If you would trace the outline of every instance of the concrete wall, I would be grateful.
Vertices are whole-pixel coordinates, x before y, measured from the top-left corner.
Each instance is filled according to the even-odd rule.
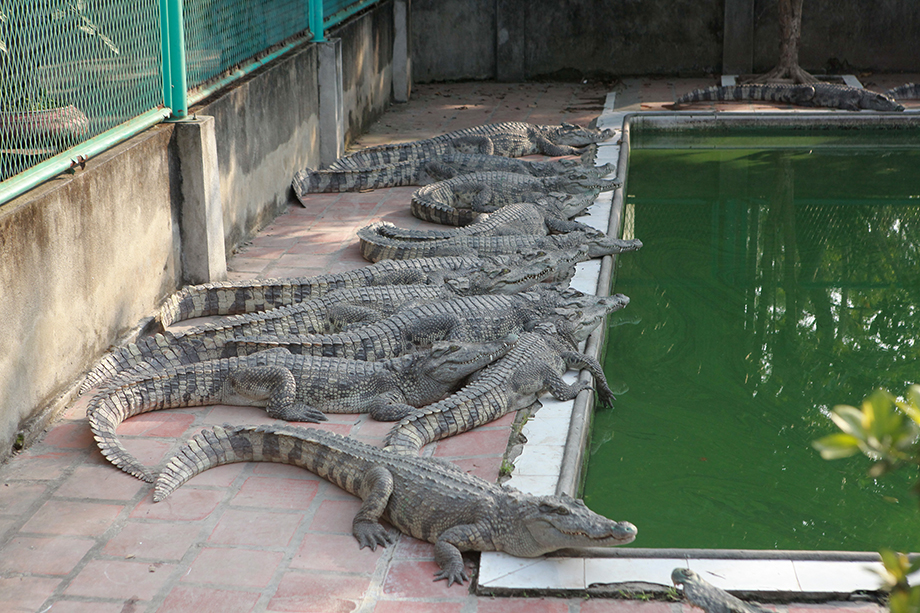
[[[546,78],[570,80],[592,77],[639,75],[699,75],[723,72],[723,49],[744,56],[742,64],[764,72],[775,64],[778,54],[777,0],[489,0],[412,0],[413,71],[417,82],[491,78],[507,81]],[[822,73],[827,66],[852,71],[914,72],[917,67],[916,49],[920,46],[920,4],[914,0],[867,2],[863,0],[807,0],[804,5],[801,63],[807,69]]]
[[[81,376],[111,344],[132,336],[166,296],[183,284],[182,205],[183,182],[182,165],[175,124],[161,124],[87,162],[86,169],[66,174],[0,206],[0,312],[4,313],[4,325],[0,327],[0,461],[19,443],[27,444],[72,396]],[[306,44],[190,109],[194,114],[214,116],[225,247],[228,252],[294,202],[290,184],[293,173],[304,166],[319,166],[317,46]],[[346,135],[358,134],[390,104],[392,70],[393,2],[384,2],[327,34],[340,39],[344,58]]]

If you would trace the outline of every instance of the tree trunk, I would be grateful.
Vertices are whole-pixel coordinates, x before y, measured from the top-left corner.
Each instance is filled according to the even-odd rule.
[[[780,52],[778,65],[770,71],[751,80],[752,83],[812,83],[818,81],[813,76],[799,66],[798,60],[801,31],[802,10],[803,0],[778,0],[778,7],[781,36]]]

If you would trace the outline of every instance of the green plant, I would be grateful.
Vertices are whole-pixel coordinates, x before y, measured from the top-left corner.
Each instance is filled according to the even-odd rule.
[[[869,470],[870,476],[877,477],[907,465],[920,466],[920,385],[910,385],[903,400],[879,389],[864,400],[860,409],[846,405],[836,406],[830,416],[841,432],[828,435],[813,442],[813,446],[828,460],[848,457],[862,453],[874,461]],[[911,561],[907,555],[883,548],[880,552],[884,569],[880,573],[884,589],[889,592],[889,607],[892,613],[920,613],[920,586],[910,587],[907,577],[920,569],[920,559]],[[920,481],[913,486],[914,493],[920,493]]]

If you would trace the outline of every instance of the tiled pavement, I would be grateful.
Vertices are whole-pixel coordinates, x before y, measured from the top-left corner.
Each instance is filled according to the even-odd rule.
[[[628,613],[677,613],[690,607],[680,602],[614,600],[574,597],[498,598],[471,595],[467,589],[430,581],[435,568],[432,546],[404,536],[388,549],[359,550],[349,530],[358,500],[300,468],[270,464],[235,464],[218,467],[194,478],[164,502],[153,505],[149,486],[108,465],[97,450],[85,420],[86,397],[82,398],[34,445],[0,468],[0,611],[73,613],[144,612],[346,611],[409,613],[438,610],[443,613],[539,612],[582,613],[617,611]],[[407,214],[411,187],[362,193],[312,196],[305,207],[293,206],[230,258],[230,279],[309,275],[345,270],[364,265],[357,248],[354,230],[380,218],[409,228],[423,224]],[[564,121],[586,124],[599,114],[608,88],[602,84],[535,84],[461,83],[416,86],[411,102],[391,108],[355,146],[414,139],[486,122],[516,120],[545,123]],[[260,409],[220,406],[155,412],[133,418],[118,429],[129,450],[149,466],[159,463],[179,441],[204,427],[225,422],[258,424],[271,422]],[[425,450],[487,479],[495,479],[507,441],[512,415],[488,426],[444,441]],[[712,79],[628,79],[618,87],[620,105],[651,110],[694,87],[711,84]],[[318,426],[377,445],[391,425],[354,415],[339,415]],[[882,609],[873,603],[777,605],[776,609],[797,613],[812,609],[875,613]],[[897,76],[880,87],[902,83]]]

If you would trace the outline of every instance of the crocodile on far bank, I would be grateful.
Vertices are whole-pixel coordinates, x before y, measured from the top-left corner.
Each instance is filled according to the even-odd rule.
[[[435,560],[439,568],[434,580],[446,580],[448,585],[468,582],[461,551],[502,551],[511,555],[532,558],[560,549],[620,545],[634,541],[638,530],[629,522],[616,522],[592,512],[581,501],[565,496],[533,496],[507,486],[492,484],[447,462],[391,453],[339,435],[315,429],[284,427],[238,427],[224,426],[202,431],[167,462],[166,467],[158,476],[154,492],[154,502],[162,501],[190,478],[214,466],[235,462],[257,461],[285,463],[305,468],[363,500],[352,524],[352,532],[361,547],[388,546],[395,538],[379,521],[383,519],[402,533],[434,544]]]
[[[887,95],[861,88],[829,83],[816,83],[812,84],[749,84],[730,86],[715,86],[694,90],[679,97],[674,104],[675,107],[703,101],[766,101],[808,107],[836,108],[854,111],[863,110],[890,111],[903,111],[904,107]]]
[[[426,159],[449,153],[470,153],[516,157],[534,154],[554,156],[577,155],[584,153],[585,148],[613,137],[614,131],[607,129],[584,128],[570,123],[558,125],[538,125],[521,122],[502,122],[476,126],[442,134],[428,139],[366,148],[341,158],[329,166],[329,170],[343,170],[395,164],[406,161]]]
[[[290,354],[286,349],[274,349],[243,357],[205,361],[149,373],[132,378],[115,379],[92,398],[87,409],[89,425],[103,455],[121,469],[143,480],[152,481],[153,475],[127,451],[116,436],[117,425],[130,417],[155,410],[221,404],[264,407],[270,417],[292,421],[326,421],[325,413],[370,413],[375,420],[397,421],[416,408],[437,401],[455,389],[467,377],[503,355],[512,347],[515,336],[499,341],[480,343],[441,342],[426,350],[387,360],[371,362]]]

